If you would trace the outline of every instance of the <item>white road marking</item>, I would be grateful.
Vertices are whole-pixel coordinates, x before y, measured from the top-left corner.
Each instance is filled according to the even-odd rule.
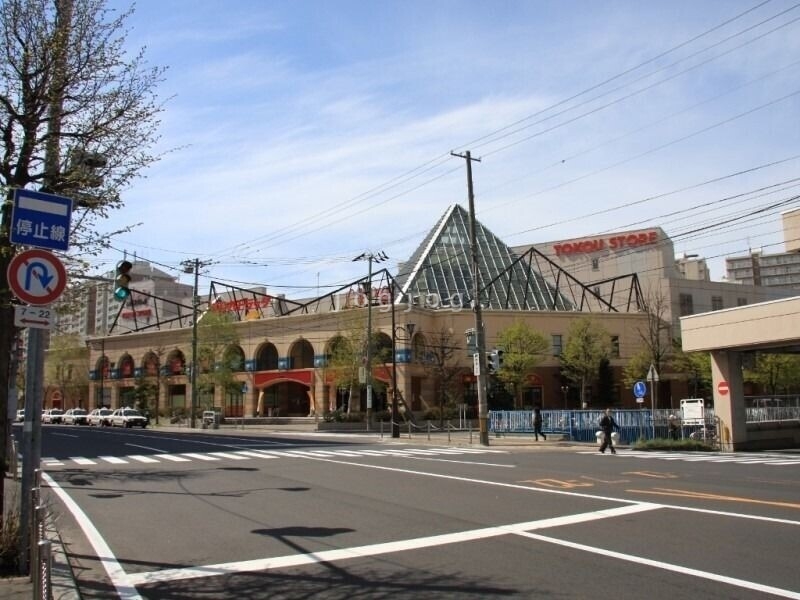
[[[190,459],[178,455],[168,454],[158,454],[154,456],[159,459],[176,462],[191,462]]]
[[[130,455],[126,457],[143,463],[158,463],[158,460],[148,456],[140,455]]]
[[[241,456],[236,454],[225,452],[213,452],[208,454],[212,456],[231,459],[234,460],[247,460],[249,457]]]
[[[167,452],[163,449],[151,447],[140,445],[128,443],[124,445],[147,450],[148,450],[161,453]]]
[[[118,457],[112,456],[100,456],[99,459],[103,460],[112,464],[129,464],[124,460]]]
[[[132,574],[127,577],[135,585],[143,585],[189,579],[291,567],[317,563],[369,557],[396,552],[400,552],[502,536],[527,531],[586,522],[658,509],[659,505],[647,503],[633,505],[535,521],[490,527],[467,531],[389,542],[303,554],[299,554],[237,562]]]
[[[235,453],[242,455],[250,457],[261,458],[274,458],[276,457],[263,453],[256,451],[244,450],[242,451],[238,451]]]
[[[70,457],[70,459],[74,462],[79,465],[93,465],[97,464],[96,461],[82,457]]]
[[[517,535],[582,551],[597,554],[643,565],[692,576],[717,582],[787,598],[800,600],[800,593],[723,575],[645,558],[587,545],[567,541],[523,531],[517,533]]]
[[[217,457],[198,453],[182,453],[182,455],[191,458],[204,461],[214,461],[221,460]]]
[[[473,465],[498,467],[509,468],[515,468],[515,465],[502,464],[496,463],[490,463],[473,461],[459,460],[425,457],[407,457],[413,460],[424,460],[428,461],[452,463]]]
[[[43,479],[47,484],[61,500],[74,517],[76,521],[93,548],[96,555],[103,566],[117,592],[120,599],[131,600],[142,600],[135,587],[129,580],[127,574],[116,559],[108,545],[88,517],[77,504],[47,473],[42,473]]]

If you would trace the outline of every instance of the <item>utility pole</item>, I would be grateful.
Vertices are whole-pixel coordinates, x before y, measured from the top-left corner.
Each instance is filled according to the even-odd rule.
[[[197,372],[198,368],[197,355],[197,327],[199,308],[199,295],[198,291],[199,281],[199,270],[203,267],[208,266],[211,262],[201,262],[197,257],[193,260],[185,260],[181,264],[184,268],[184,273],[194,273],[192,305],[193,313],[192,324],[190,381],[191,391],[190,422],[190,426],[193,430],[196,426],[196,408],[198,403],[197,386]]]
[[[476,230],[476,222],[471,161],[480,162],[480,159],[471,158],[471,152],[467,151],[463,155],[451,151],[451,155],[466,159],[469,209],[470,221],[470,245],[473,283],[472,281],[473,310],[475,318],[475,329],[478,373],[477,378],[479,433],[479,440],[481,445],[489,446],[488,426],[487,383],[485,348],[485,335],[480,296],[480,276]]]

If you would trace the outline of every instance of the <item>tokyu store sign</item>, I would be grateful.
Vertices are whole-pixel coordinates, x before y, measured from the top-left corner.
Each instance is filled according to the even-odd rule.
[[[553,253],[557,256],[564,256],[584,254],[605,251],[617,251],[657,244],[660,240],[658,230],[647,230],[646,231],[595,237],[558,243],[552,246]]]

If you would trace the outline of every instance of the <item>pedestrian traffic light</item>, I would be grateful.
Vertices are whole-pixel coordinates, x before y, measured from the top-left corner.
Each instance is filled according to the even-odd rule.
[[[504,351],[501,349],[497,349],[494,351],[495,361],[495,370],[500,371],[503,367],[503,363]]]
[[[131,277],[129,273],[132,268],[132,263],[128,261],[124,260],[117,263],[116,270],[114,296],[117,300],[124,301],[129,297],[131,292],[129,288]]]

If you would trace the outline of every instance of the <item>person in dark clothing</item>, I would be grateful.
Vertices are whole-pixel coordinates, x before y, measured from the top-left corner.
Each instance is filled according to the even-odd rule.
[[[539,407],[535,407],[533,413],[533,421],[535,440],[538,441],[538,437],[540,434],[545,441],[547,436],[542,432],[542,418],[541,411]]]
[[[603,433],[603,440],[599,450],[601,453],[605,453],[606,447],[610,448],[612,454],[616,454],[612,439],[612,433],[615,428],[619,431],[619,426],[613,418],[611,414],[611,409],[607,408],[604,415],[599,421],[599,425]]]

